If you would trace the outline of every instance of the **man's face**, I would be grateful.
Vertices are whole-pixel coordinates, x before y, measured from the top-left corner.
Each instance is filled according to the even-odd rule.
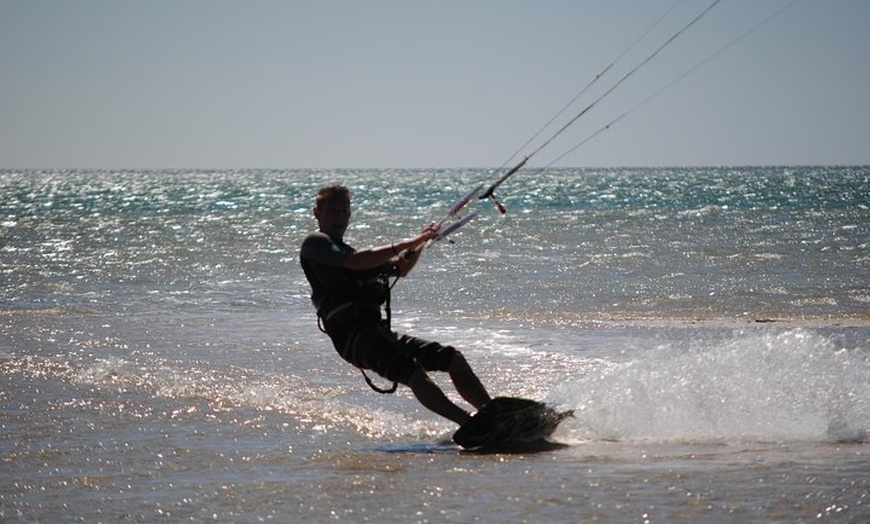
[[[351,215],[351,207],[349,201],[341,198],[335,198],[324,201],[321,207],[314,209],[314,215],[318,222],[319,230],[333,237],[342,238],[348,226]]]

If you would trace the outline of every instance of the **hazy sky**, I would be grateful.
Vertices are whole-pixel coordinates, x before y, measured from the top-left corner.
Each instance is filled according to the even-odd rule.
[[[276,1],[172,0],[0,0],[0,167],[172,168],[499,167],[542,125],[676,2],[672,0],[346,0]],[[571,166],[657,166],[807,164],[870,164],[870,0],[800,0],[769,23],[556,164]],[[628,80],[531,161],[529,165],[545,165],[790,0],[725,0]],[[569,114],[576,114],[702,10],[711,0],[683,0],[666,20],[598,82]]]

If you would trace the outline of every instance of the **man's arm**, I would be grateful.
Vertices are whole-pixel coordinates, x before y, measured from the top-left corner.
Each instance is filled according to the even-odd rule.
[[[354,252],[343,259],[343,267],[357,271],[373,269],[389,263],[396,264],[399,276],[405,276],[416,263],[419,258],[423,245],[435,236],[440,228],[436,223],[425,228],[421,233],[410,239],[393,244],[370,248]]]
[[[396,268],[396,274],[401,277],[405,276],[413,269],[419,260],[423,250],[421,245],[419,248],[404,250],[399,256],[395,258],[394,262],[393,262]]]

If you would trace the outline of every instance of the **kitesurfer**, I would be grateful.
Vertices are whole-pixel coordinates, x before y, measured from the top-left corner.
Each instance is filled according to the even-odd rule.
[[[319,228],[305,238],[301,247],[300,262],[311,287],[311,298],[316,308],[321,329],[330,337],[336,350],[343,359],[362,370],[371,370],[390,381],[407,385],[421,404],[428,409],[461,425],[471,417],[470,413],[450,400],[431,379],[428,372],[435,371],[447,372],[460,396],[477,409],[492,399],[461,353],[453,347],[394,332],[389,325],[389,276],[404,277],[417,264],[423,245],[438,234],[441,225],[431,224],[414,237],[392,244],[358,250],[345,243],[343,238],[351,217],[351,192],[346,186],[332,185],[318,190],[313,213]],[[384,304],[387,310],[386,319],[382,311]]]

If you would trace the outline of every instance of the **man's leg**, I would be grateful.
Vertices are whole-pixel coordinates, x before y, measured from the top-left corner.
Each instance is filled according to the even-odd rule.
[[[418,400],[423,406],[432,411],[461,425],[465,423],[470,417],[470,414],[449,400],[440,388],[436,385],[422,368],[417,368],[412,374],[408,382],[408,385]]]
[[[461,353],[457,351],[453,356],[451,360],[448,372],[457,390],[462,397],[478,409],[491,400],[490,396],[481,382],[471,368],[467,361]]]

